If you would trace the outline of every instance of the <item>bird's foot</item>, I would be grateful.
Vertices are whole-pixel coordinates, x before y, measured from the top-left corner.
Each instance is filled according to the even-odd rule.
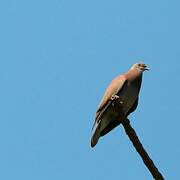
[[[117,95],[112,95],[111,98],[112,101],[119,99],[119,96]]]
[[[114,95],[111,97],[112,103],[112,104],[114,107],[117,102],[120,106],[123,105],[123,102],[118,95]]]

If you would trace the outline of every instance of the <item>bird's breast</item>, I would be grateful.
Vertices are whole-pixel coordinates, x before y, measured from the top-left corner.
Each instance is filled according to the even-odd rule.
[[[121,102],[122,100],[122,105],[124,113],[127,114],[131,108],[134,104],[137,98],[139,93],[137,88],[131,84],[129,83],[127,83],[126,87],[122,89],[122,91],[118,94],[119,96]]]

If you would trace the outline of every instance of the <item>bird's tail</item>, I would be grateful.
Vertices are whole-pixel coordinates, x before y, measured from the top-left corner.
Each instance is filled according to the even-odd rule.
[[[99,124],[101,123],[97,123],[97,121],[93,128],[93,131],[91,139],[91,147],[93,148],[97,143],[101,135],[100,134],[100,128]]]

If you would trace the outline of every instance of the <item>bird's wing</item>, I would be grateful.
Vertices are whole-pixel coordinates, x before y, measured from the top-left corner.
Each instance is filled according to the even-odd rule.
[[[101,110],[107,103],[111,98],[113,94],[114,95],[115,95],[120,91],[124,84],[126,80],[125,76],[121,75],[117,77],[113,80],[112,81],[107,88],[101,101],[98,108],[97,112],[100,111],[101,111]]]
[[[116,120],[111,121],[105,129],[102,130],[104,131],[101,131],[101,136],[103,136],[110,132],[110,131],[120,124],[120,121],[115,119]],[[137,108],[138,102],[138,97],[135,102],[127,114],[127,116]]]
[[[121,75],[117,77],[110,83],[110,84],[107,88],[101,101],[98,107],[98,109],[96,113],[95,121],[93,127],[94,128],[96,123],[98,122],[100,118],[99,117],[104,111],[107,108],[108,104],[109,103],[112,96],[117,94],[123,87],[124,86],[126,81],[126,77],[122,75]]]

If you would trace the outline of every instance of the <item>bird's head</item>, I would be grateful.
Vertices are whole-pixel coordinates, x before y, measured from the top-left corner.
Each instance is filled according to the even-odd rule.
[[[149,70],[149,69],[146,64],[142,63],[138,63],[134,64],[131,68],[132,69],[136,69],[141,72],[143,72],[147,70]]]

